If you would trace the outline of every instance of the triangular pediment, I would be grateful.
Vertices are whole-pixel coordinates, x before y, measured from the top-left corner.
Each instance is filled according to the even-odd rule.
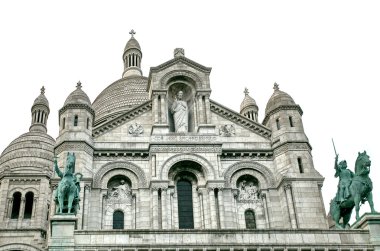
[[[130,122],[141,116],[146,113],[152,110],[152,101],[148,101],[131,110],[129,110],[116,117],[112,119],[99,124],[94,128],[92,133],[94,138],[96,138],[106,133],[122,126],[129,122]]]
[[[153,73],[165,70],[165,69],[177,64],[184,64],[189,67],[193,68],[199,71],[206,73],[210,73],[212,68],[204,66],[194,61],[183,56],[180,57],[177,57],[170,60],[155,67],[151,67],[150,70],[150,76],[152,72]]]
[[[262,125],[261,124],[249,119],[234,111],[214,101],[210,100],[210,107],[211,111],[217,114],[225,119],[246,129],[260,136],[269,140],[270,140],[271,136],[271,132],[272,133],[270,129]]]

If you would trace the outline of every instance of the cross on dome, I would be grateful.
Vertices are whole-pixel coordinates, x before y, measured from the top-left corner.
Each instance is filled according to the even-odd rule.
[[[43,85],[42,88],[39,90],[41,90],[41,94],[44,94],[45,92],[45,87]]]
[[[279,89],[279,86],[275,81],[273,89],[276,91],[280,90]]]
[[[249,92],[247,88],[245,88],[244,92],[246,96],[250,93]]]
[[[129,32],[129,35],[130,33],[133,38],[136,33],[133,29]]]
[[[79,89],[83,88],[82,87],[82,85],[80,81],[79,80],[76,87]]]

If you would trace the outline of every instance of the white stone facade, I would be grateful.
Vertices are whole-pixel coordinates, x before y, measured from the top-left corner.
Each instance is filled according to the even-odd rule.
[[[0,157],[0,250],[218,250],[371,250],[376,249],[369,230],[329,231],[321,190],[323,178],[314,167],[309,143],[302,124],[302,110],[288,94],[279,90],[277,85],[268,103],[263,123],[258,122],[257,114],[258,108],[254,100],[246,93],[240,114],[210,99],[211,90],[209,76],[211,70],[185,57],[183,49],[176,49],[174,58],[150,70],[149,77],[142,77],[140,68],[142,55],[140,45],[132,36],[125,49],[123,56],[125,68],[123,78],[108,86],[92,104],[80,85],[68,97],[59,113],[60,131],[56,141],[46,134],[46,122],[49,112],[48,103],[43,93],[35,100],[31,130],[10,144]],[[57,155],[59,167],[64,167],[68,152],[74,152],[76,157],[75,171],[83,175],[80,185],[80,205],[76,215],[57,215],[55,200],[56,189],[60,179],[53,171],[53,157]],[[188,110],[188,132],[175,133],[173,115],[170,110],[178,91],[182,91]]]

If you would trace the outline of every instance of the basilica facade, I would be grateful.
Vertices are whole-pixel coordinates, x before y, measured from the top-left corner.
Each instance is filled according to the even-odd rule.
[[[380,239],[370,227],[374,216],[365,216],[350,230],[330,230],[321,192],[324,179],[314,165],[309,142],[302,123],[302,108],[275,83],[273,93],[266,105],[264,118],[261,123],[258,118],[258,105],[246,90],[238,113],[210,99],[211,91],[210,75],[211,69],[186,57],[183,49],[175,48],[173,58],[155,67],[151,67],[148,77],[141,75],[142,50],[132,31],[123,53],[124,70],[121,78],[108,86],[91,102],[80,82],[70,94],[59,111],[59,136],[55,139],[47,134],[47,122],[50,112],[48,100],[43,89],[32,105],[31,112],[32,121],[29,131],[12,141],[2,153],[0,159],[0,250],[138,250],[142,251],[259,250],[378,250]],[[75,156],[75,172],[78,178],[76,205],[71,212],[68,207],[58,207],[58,189],[61,179],[54,170],[54,162],[63,173],[70,153]]]

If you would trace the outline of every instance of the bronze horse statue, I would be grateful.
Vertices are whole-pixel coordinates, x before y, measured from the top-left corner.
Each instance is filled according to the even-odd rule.
[[[355,174],[349,187],[350,195],[347,199],[341,202],[337,201],[337,197],[336,195],[330,204],[330,212],[332,217],[336,224],[336,228],[346,228],[351,216],[353,208],[355,207],[356,216],[356,220],[360,219],[359,218],[360,203],[364,203],[368,200],[372,213],[376,213],[374,206],[372,194],[372,189],[373,187],[371,179],[369,177],[371,162],[365,150],[362,154],[359,151],[355,164]],[[339,222],[342,217],[342,224]]]
[[[79,205],[79,195],[80,187],[79,182],[82,177],[83,176],[79,173],[74,174],[75,166],[75,155],[73,152],[72,154],[68,153],[67,156],[66,166],[63,173],[58,169],[57,159],[54,160],[54,167],[57,174],[62,180],[59,182],[56,194],[55,199],[58,204],[56,211],[56,213],[63,213],[63,209],[67,209],[67,213],[72,213],[76,213],[76,210]],[[74,211],[72,212],[72,208]]]

